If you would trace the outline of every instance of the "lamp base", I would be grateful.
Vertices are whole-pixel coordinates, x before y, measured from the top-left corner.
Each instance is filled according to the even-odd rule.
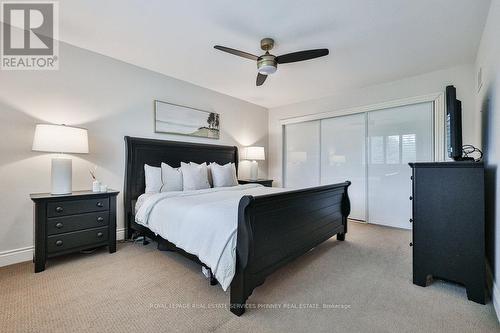
[[[52,158],[51,175],[51,194],[59,195],[64,194],[68,194],[72,193],[72,160],[68,158]]]
[[[252,180],[254,181],[258,179],[258,162],[254,160],[254,161],[251,162],[250,176],[250,180]]]

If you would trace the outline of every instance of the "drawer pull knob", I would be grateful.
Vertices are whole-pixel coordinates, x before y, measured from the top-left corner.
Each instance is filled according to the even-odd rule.
[[[413,245],[412,241],[411,243],[410,241],[409,246],[412,247]]]
[[[100,216],[98,217],[97,218],[97,222],[103,222],[104,220],[105,219],[101,216]]]
[[[98,232],[97,235],[98,238],[102,238],[103,234],[102,232]]]
[[[59,206],[57,207],[56,208],[56,212],[60,213],[63,212],[63,207]]]
[[[413,197],[411,196],[410,195],[409,200],[413,200]]]
[[[62,240],[58,240],[54,243],[57,244],[55,245],[59,247],[63,245],[63,241]]]
[[[102,202],[98,202],[96,203],[97,207],[103,207],[103,203]]]
[[[411,218],[409,220],[410,223],[413,223],[414,220]]]
[[[57,222],[55,226],[58,230],[59,229],[63,228],[63,223],[59,222],[58,223]]]

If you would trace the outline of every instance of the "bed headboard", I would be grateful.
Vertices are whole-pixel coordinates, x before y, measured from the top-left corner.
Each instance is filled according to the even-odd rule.
[[[238,148],[235,146],[227,146],[181,142],[139,138],[125,136],[126,150],[125,182],[124,187],[125,222],[127,229],[127,235],[130,236],[130,224],[132,220],[133,203],[145,190],[144,164],[160,167],[162,161],[173,167],[179,167],[181,162],[193,162],[197,163],[210,162],[216,162],[222,165],[230,162],[234,162],[238,171]]]

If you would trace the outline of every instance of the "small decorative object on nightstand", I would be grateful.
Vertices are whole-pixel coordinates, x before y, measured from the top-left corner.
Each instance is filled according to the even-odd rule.
[[[266,187],[272,187],[272,184],[273,180],[263,179],[258,179],[254,180],[248,179],[242,179],[238,180],[239,184],[260,184]]]
[[[44,271],[46,259],[61,255],[101,246],[109,246],[109,253],[116,252],[116,198],[119,192],[110,190],[106,192],[97,193],[90,191],[79,191],[66,195],[52,195],[48,193],[38,194],[32,194],[31,198],[35,204],[35,252],[34,256],[35,272]]]

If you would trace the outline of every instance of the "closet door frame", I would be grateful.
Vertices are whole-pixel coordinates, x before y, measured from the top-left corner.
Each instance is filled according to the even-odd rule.
[[[441,161],[445,161],[445,104],[444,91],[436,93],[408,98],[401,99],[375,104],[319,113],[304,116],[281,119],[282,135],[282,156],[284,156],[284,149],[286,149],[285,129],[285,125],[329,118],[373,111],[422,103],[433,102],[434,120],[434,159],[436,162]],[[281,160],[282,166],[282,181],[285,185],[285,172],[286,164],[283,159]]]

